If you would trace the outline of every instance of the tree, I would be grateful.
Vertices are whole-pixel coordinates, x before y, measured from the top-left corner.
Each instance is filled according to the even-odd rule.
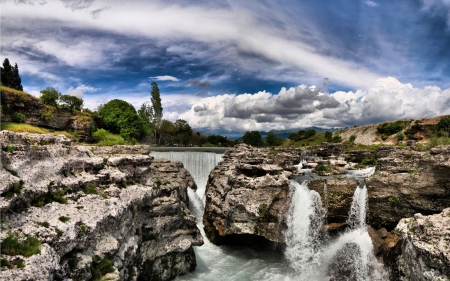
[[[8,58],[5,58],[4,63],[3,61],[3,66],[1,70],[1,81],[2,85],[12,88],[14,88],[14,80],[13,69],[10,63]]]
[[[61,95],[62,94],[55,89],[56,88],[50,87],[46,87],[46,89],[40,91],[41,94],[40,99],[43,100],[44,104],[53,106],[57,107],[57,102],[59,99]]]
[[[315,135],[316,134],[316,130],[314,129],[310,129],[306,130],[304,135],[306,140],[308,138],[309,138]]]
[[[15,66],[13,68],[13,73],[12,75],[13,79],[12,88],[16,89],[17,90],[23,91],[23,88],[21,83],[21,79],[20,77],[17,63],[15,63]]]
[[[266,137],[266,144],[269,146],[278,146],[282,144],[282,139],[277,136],[274,132],[269,132],[267,136]]]
[[[159,137],[160,135],[159,142],[160,144],[162,140],[164,144],[168,142],[171,141],[171,136],[176,130],[176,129],[175,125],[171,122],[167,120],[162,120],[161,123]]]
[[[143,121],[145,126],[145,135],[148,136],[152,135],[152,134],[154,131],[153,113],[153,109],[152,106],[148,105],[147,103],[143,103],[138,111],[138,114]]]
[[[152,81],[151,87],[152,85],[151,96],[151,100],[153,112],[154,121],[155,133],[155,138],[157,133],[160,133],[161,121],[162,123],[163,109],[161,103],[160,92],[157,83],[153,82]]]
[[[77,110],[81,110],[81,108],[83,104],[83,99],[79,98],[75,96],[67,95],[61,95],[59,99],[61,105],[66,106],[73,110],[73,109]]]
[[[263,146],[263,140],[261,134],[257,131],[248,131],[243,135],[242,139],[244,143],[257,147]]]
[[[179,119],[174,123],[175,127],[175,140],[180,144],[182,144],[187,145],[189,142],[193,133],[193,131],[189,124],[185,120],[181,119]]]
[[[105,125],[106,129],[114,133],[119,134],[127,141],[134,139],[138,139],[142,137],[145,133],[144,129],[144,123],[143,121],[136,112],[135,108],[127,102],[119,99],[114,99],[99,108],[99,114],[103,117],[103,121]]]

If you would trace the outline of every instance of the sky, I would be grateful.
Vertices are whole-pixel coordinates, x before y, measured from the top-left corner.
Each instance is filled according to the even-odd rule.
[[[82,97],[87,108],[94,109],[112,99],[123,99],[138,108],[150,100],[151,82],[157,82],[161,93],[164,118],[173,121],[179,118],[186,120],[196,130],[206,134],[240,135],[249,129],[262,131],[294,129],[312,126],[327,127],[346,127],[390,120],[430,117],[450,113],[450,0],[332,0],[245,0],[163,0],[141,1],[129,0],[0,0],[1,28],[0,59],[8,58],[10,62],[18,64],[24,90],[36,96],[48,85],[63,93]]]

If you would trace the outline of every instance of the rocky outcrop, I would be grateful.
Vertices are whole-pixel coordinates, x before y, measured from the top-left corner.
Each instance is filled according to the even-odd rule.
[[[398,280],[418,281],[441,280],[446,280],[450,279],[450,207],[439,214],[424,216],[419,213],[414,215],[414,217],[402,219],[398,224],[395,230],[402,240],[398,243],[400,246],[399,256],[395,263],[390,264],[391,271],[398,273]]]
[[[350,207],[351,207],[354,191],[360,184],[358,180],[354,178],[327,178],[325,179],[321,179],[313,180],[308,183],[309,188],[319,193],[324,207],[327,211],[326,217],[328,226],[331,230],[344,228],[348,219]]]
[[[377,169],[375,174],[366,180],[366,184],[368,189],[368,200],[369,210],[368,219],[370,224],[376,228],[385,227],[389,230],[393,229],[400,219],[413,216],[416,213],[421,213],[425,215],[435,214],[440,212],[445,208],[450,206],[450,146],[434,148],[429,152],[416,151],[407,147],[390,147],[379,147],[377,155],[378,159]]]
[[[32,125],[56,130],[73,131],[78,135],[78,139],[83,142],[88,142],[92,141],[91,132],[92,127],[97,123],[101,122],[100,118],[87,112],[73,112],[69,109],[65,108],[58,108],[51,106],[45,105],[42,100],[23,92],[15,91],[10,91],[2,87],[1,96],[1,118],[2,122],[14,122],[14,114],[20,112],[26,116],[26,123]]]
[[[188,210],[187,187],[196,188],[193,178],[180,162],[173,162],[163,159],[152,159],[146,146],[98,147],[72,146],[70,139],[63,136],[39,135],[1,131],[0,135],[1,151],[0,189],[1,199],[2,276],[4,280],[52,280],[56,279],[95,280],[102,278],[110,280],[168,280],[195,269],[196,261],[192,246],[202,245],[203,241],[194,217]],[[22,241],[31,236],[40,242],[40,253],[28,257],[4,251],[7,237]]]
[[[216,244],[243,244],[257,246],[284,242],[283,232],[286,228],[286,220],[289,207],[289,182],[298,171],[294,165],[299,163],[301,150],[279,150],[261,151],[248,145],[240,145],[224,153],[223,160],[210,174],[206,188],[206,202],[203,220],[206,235],[210,241]]]

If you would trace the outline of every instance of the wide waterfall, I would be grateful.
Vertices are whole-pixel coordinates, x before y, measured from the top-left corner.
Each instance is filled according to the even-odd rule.
[[[204,246],[194,248],[196,254],[197,266],[194,272],[179,277],[175,280],[263,280],[286,281],[338,281],[342,280],[363,281],[371,280],[375,281],[388,280],[387,276],[373,254],[373,246],[365,224],[367,190],[362,181],[360,186],[356,186],[351,207],[349,211],[348,227],[346,231],[337,237],[331,238],[326,234],[326,198],[323,203],[318,193],[309,189],[305,181],[301,184],[293,180],[290,185],[291,203],[288,218],[288,229],[285,234],[287,247],[284,254],[275,252],[260,252],[241,247],[217,246],[209,242],[204,233],[202,220],[204,208],[204,194],[209,173],[222,158],[219,154],[204,152],[151,152],[155,158],[165,158],[171,160],[180,160],[193,176],[198,186],[197,192],[188,188],[191,212],[197,217],[197,225],[203,235],[205,242]],[[365,176],[373,172],[373,168],[360,173]]]

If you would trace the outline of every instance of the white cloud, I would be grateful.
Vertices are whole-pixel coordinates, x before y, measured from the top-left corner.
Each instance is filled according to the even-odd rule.
[[[90,86],[85,85],[81,85],[74,88],[72,86],[67,90],[65,94],[68,95],[75,96],[83,99],[85,91],[86,92],[94,92],[99,90],[99,88],[95,88]]]
[[[371,7],[375,7],[379,6],[379,4],[373,1],[369,0],[368,0],[364,2],[367,6]]]
[[[297,34],[292,34],[293,29],[286,30],[280,29],[261,20],[259,15],[254,13],[250,6],[240,11],[231,7],[224,9],[218,9],[185,5],[173,5],[158,1],[143,2],[139,1],[112,1],[100,0],[94,2],[86,9],[74,10],[65,8],[60,1],[51,1],[44,6],[15,5],[10,2],[2,3],[2,11],[6,21],[10,18],[56,21],[66,26],[87,29],[99,29],[121,34],[144,37],[169,42],[189,41],[193,42],[204,43],[208,46],[210,51],[221,57],[220,51],[227,50],[236,54],[249,54],[255,58],[270,61],[279,66],[281,70],[293,69],[291,79],[297,79],[303,71],[321,77],[329,77],[333,81],[354,87],[364,88],[381,76],[356,63],[321,53],[325,51],[320,47],[312,47],[304,37]],[[98,64],[105,63],[101,54],[104,42],[81,42],[69,45],[63,42],[48,40],[36,45],[45,52],[52,54],[71,66],[84,67],[91,65],[89,59],[97,60]],[[236,56],[228,56],[229,63],[234,64],[243,70],[247,61],[241,60]],[[90,12],[106,6],[112,7],[102,12],[101,17],[93,19]],[[172,48],[171,52],[184,52],[187,50]],[[251,71],[258,71],[253,67]]]
[[[284,129],[304,127],[313,125],[328,127],[345,127],[389,120],[410,119],[450,114],[450,89],[442,90],[437,87],[429,86],[422,89],[414,87],[410,84],[404,84],[392,77],[387,77],[376,80],[370,88],[353,92],[335,92],[330,95],[321,93],[317,90],[312,90],[302,85],[296,88],[282,89],[277,95],[266,92],[259,92],[255,94],[225,95],[203,98],[194,103],[189,110],[179,115],[179,117],[188,121],[194,128],[201,129],[209,128],[233,131]]]
[[[150,77],[151,79],[155,79],[157,81],[176,81],[174,82],[181,80],[177,78],[172,76],[167,75],[163,75],[161,76]]]

